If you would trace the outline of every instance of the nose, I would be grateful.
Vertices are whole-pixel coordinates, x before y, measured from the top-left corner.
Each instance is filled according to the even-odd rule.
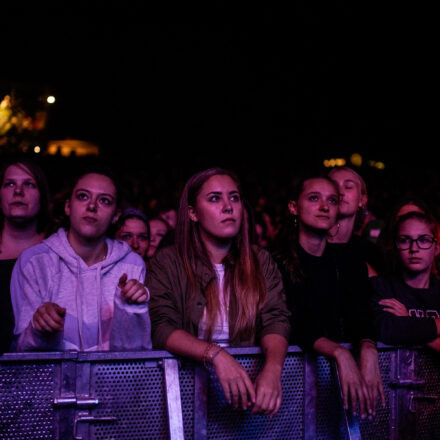
[[[418,252],[419,250],[419,249],[417,245],[416,240],[411,240],[410,245],[409,251],[412,253]]]
[[[132,249],[137,250],[139,247],[139,243],[137,237],[132,237],[130,240],[129,244]]]
[[[329,210],[329,206],[326,200],[321,200],[320,206],[320,210],[326,212],[330,211]]]
[[[91,198],[87,206],[88,211],[92,212],[96,212],[97,208],[97,200],[92,198]]]
[[[18,184],[14,187],[14,195],[21,195],[21,197],[24,193],[23,186]]]
[[[157,245],[158,241],[158,239],[155,235],[151,235],[150,240],[150,245],[154,246]]]
[[[232,210],[232,205],[229,199],[227,199],[224,201],[223,208],[223,212],[228,213],[232,213],[233,209]]]

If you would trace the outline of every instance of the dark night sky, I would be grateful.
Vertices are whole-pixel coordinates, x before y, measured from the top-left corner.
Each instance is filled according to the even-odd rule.
[[[420,153],[427,155],[427,146],[438,144],[431,104],[438,92],[434,82],[436,52],[429,22],[433,11],[405,9],[401,4],[385,2],[286,2],[286,6],[251,3],[204,2],[210,5],[190,5],[186,2],[165,3],[147,2],[94,2],[78,1],[67,4],[37,2],[23,10],[13,3],[2,17],[3,42],[0,84],[3,89],[10,84],[31,85],[55,93],[57,100],[50,113],[50,138],[72,137],[96,141],[109,154],[138,152],[144,159],[155,151],[164,157],[173,148],[176,161],[190,161],[201,157],[214,161],[219,157],[243,161],[250,157],[252,162],[274,165],[346,154],[358,151],[373,159],[385,159],[390,163],[421,163]],[[264,151],[255,156],[257,147]]]

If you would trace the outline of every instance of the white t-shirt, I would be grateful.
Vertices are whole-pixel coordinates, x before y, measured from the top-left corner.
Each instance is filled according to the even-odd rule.
[[[218,315],[216,325],[213,331],[212,340],[221,346],[229,346],[229,322],[228,317],[229,303],[228,298],[224,291],[224,266],[221,264],[215,264],[214,267],[217,275],[219,291],[220,312]],[[198,337],[201,339],[206,339],[207,329],[208,328],[206,314],[206,307],[205,307],[202,318],[199,323],[198,330]]]

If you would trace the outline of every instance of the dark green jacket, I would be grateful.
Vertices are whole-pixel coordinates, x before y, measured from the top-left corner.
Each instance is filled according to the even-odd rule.
[[[213,268],[208,267],[201,262],[198,266],[197,271],[199,288],[194,295],[191,295],[183,263],[174,245],[158,251],[152,259],[147,276],[147,285],[150,292],[149,310],[151,319],[153,348],[164,349],[167,339],[174,330],[182,329],[195,336],[198,336],[198,324],[201,320],[206,302],[204,290],[210,281],[216,276]],[[253,346],[264,336],[268,334],[278,334],[284,336],[288,341],[290,332],[290,313],[286,307],[284,290],[281,277],[277,266],[268,252],[262,249],[255,248],[266,284],[267,292],[265,301],[258,316],[256,325],[257,333],[251,340],[230,340],[230,346]],[[235,319],[234,311],[231,307],[229,319],[231,323]]]

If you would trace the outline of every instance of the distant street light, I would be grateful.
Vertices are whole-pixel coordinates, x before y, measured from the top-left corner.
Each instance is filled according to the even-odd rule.
[[[36,153],[40,153],[41,150],[39,146],[38,145],[34,147],[34,152]]]
[[[55,101],[55,97],[51,95],[52,96],[49,96],[47,97],[47,101],[49,104],[53,104]]]

